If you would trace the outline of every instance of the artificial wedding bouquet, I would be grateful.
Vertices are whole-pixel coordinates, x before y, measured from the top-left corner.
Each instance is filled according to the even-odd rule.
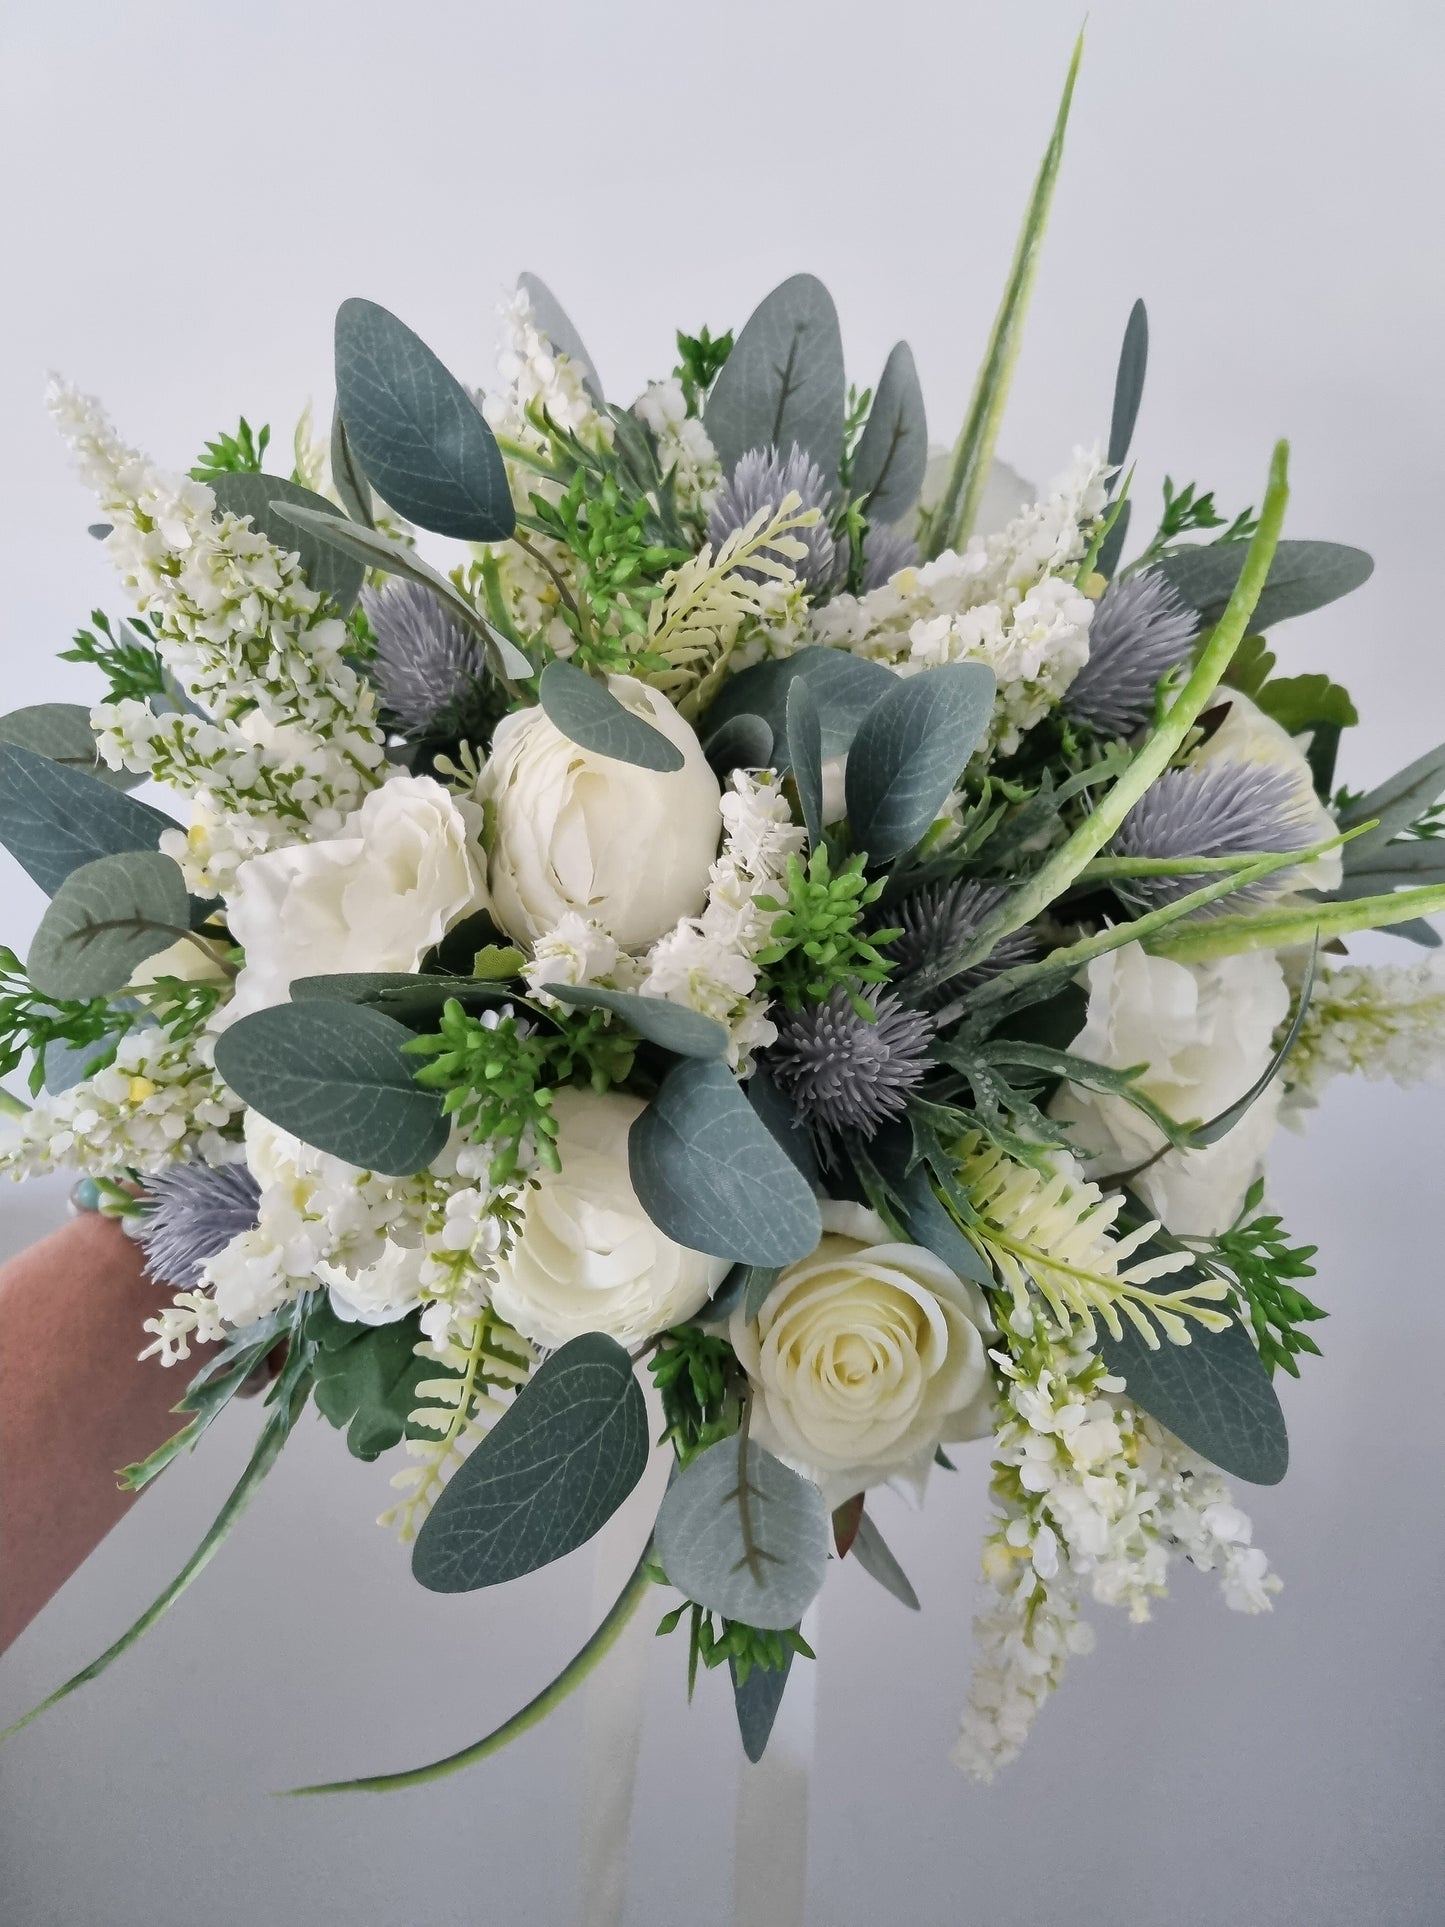
[[[582,1653],[508,1725],[444,1762],[347,1784],[397,1785],[483,1757],[582,1678],[657,1584],[695,1668],[729,1663],[746,1751],[760,1756],[831,1559],[853,1558],[906,1608],[919,1603],[872,1516],[875,1492],[944,1478],[976,1441],[993,1461],[975,1671],[955,1758],[981,1778],[1011,1758],[1087,1630],[1088,1597],[1146,1619],[1178,1558],[1217,1574],[1229,1607],[1263,1611],[1279,1588],[1226,1479],[1276,1482],[1288,1458],[1274,1376],[1315,1351],[1309,1257],[1262,1202],[1270,1136],[1338,1071],[1415,1075],[1440,1051],[1445,982],[1434,970],[1339,963],[1346,935],[1378,926],[1427,947],[1445,898],[1445,746],[1363,796],[1335,773],[1352,699],[1320,673],[1278,673],[1269,631],[1359,585],[1370,559],[1333,543],[1282,540],[1287,456],[1277,448],[1258,515],[1166,482],[1159,526],[1140,540],[1127,465],[1147,359],[1143,305],[1127,323],[1108,433],[1037,500],[993,455],[1067,117],[1066,92],[967,418],[951,450],[932,451],[913,356],[900,342],[870,390],[849,386],[834,304],[807,273],[774,289],[738,333],[679,335],[677,367],[619,406],[548,288],[526,275],[506,309],[499,384],[478,394],[384,306],[348,299],[336,318],[336,406],[327,447],[301,423],[290,474],[267,472],[268,431],[222,435],[188,474],[166,473],[121,440],[95,402],[58,382],[50,394],[135,612],[95,618],[68,653],[107,679],[98,704],[36,706],[0,720],[0,839],[51,899],[25,962],[0,952],[0,1069],[34,1066],[0,1163],[14,1177],[66,1167],[135,1233],[175,1300],[145,1327],[161,1366],[193,1362],[172,1440],[121,1477],[140,1488],[193,1445],[246,1382],[271,1377],[255,1455],[210,1534],[151,1610],[63,1694],[118,1656],[202,1569],[312,1401],[362,1459],[400,1452],[390,1511],[425,1587],[480,1589],[537,1569],[591,1539],[663,1450],[673,1473],[637,1571]],[[173,792],[174,816],[129,794],[146,779]]]

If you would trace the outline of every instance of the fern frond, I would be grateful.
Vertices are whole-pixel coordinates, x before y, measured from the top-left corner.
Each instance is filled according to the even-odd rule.
[[[1060,1329],[1067,1334],[1077,1323],[1092,1348],[1097,1316],[1116,1339],[1122,1335],[1121,1312],[1153,1350],[1160,1344],[1156,1324],[1174,1344],[1190,1343],[1189,1317],[1213,1332],[1226,1328],[1231,1320],[1205,1303],[1228,1298],[1228,1287],[1205,1278],[1177,1291],[1162,1293],[1147,1288],[1156,1280],[1191,1265],[1190,1253],[1169,1252],[1131,1264],[1126,1261],[1160,1229],[1154,1221],[1119,1239],[1111,1229],[1124,1201],[1119,1192],[1105,1198],[1098,1186],[1077,1177],[1068,1167],[1048,1174],[1019,1163],[980,1135],[971,1132],[958,1147],[960,1175],[979,1220],[962,1228],[989,1262],[1012,1299],[1017,1330],[1031,1329],[1030,1287],[1042,1298]]]
[[[768,504],[726,537],[715,554],[708,544],[665,578],[664,593],[650,605],[648,648],[667,662],[668,668],[648,678],[686,712],[687,701],[705,678],[720,674],[747,621],[765,619],[768,612],[767,590],[773,585],[790,586],[795,579],[794,564],[807,553],[794,531],[817,523],[818,510],[803,508],[799,493],[790,490],[776,511]]]
[[[411,1462],[391,1477],[391,1486],[404,1496],[379,1516],[378,1524],[395,1527],[402,1542],[412,1541],[442,1488],[473,1447],[508,1407],[490,1388],[513,1391],[527,1380],[536,1358],[531,1345],[488,1307],[462,1329],[463,1337],[450,1337],[440,1345],[424,1339],[415,1348],[416,1355],[443,1367],[449,1376],[420,1380],[415,1391],[421,1403],[409,1413],[409,1425],[436,1437],[407,1437],[403,1446]]]

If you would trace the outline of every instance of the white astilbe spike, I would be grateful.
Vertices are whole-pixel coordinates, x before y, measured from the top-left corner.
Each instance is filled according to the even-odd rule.
[[[1066,1333],[1078,1325],[1087,1344],[1095,1343],[1097,1316],[1116,1339],[1122,1335],[1121,1311],[1153,1350],[1160,1344],[1154,1323],[1176,1344],[1190,1343],[1189,1317],[1213,1332],[1226,1328],[1230,1319],[1202,1302],[1227,1298],[1228,1286],[1207,1278],[1171,1293],[1158,1293],[1146,1288],[1155,1280],[1190,1266],[1190,1254],[1171,1251],[1130,1265],[1125,1262],[1161,1228],[1154,1221],[1119,1239],[1110,1230],[1124,1202],[1120,1192],[1105,1198],[1098,1186],[1085,1180],[1072,1157],[1061,1153],[1051,1176],[1015,1161],[978,1134],[968,1134],[959,1149],[959,1175],[979,1217],[968,1233],[994,1266],[1013,1303],[1009,1321],[1021,1335],[1032,1331],[1036,1312],[1030,1289],[1043,1299],[1056,1324]]]

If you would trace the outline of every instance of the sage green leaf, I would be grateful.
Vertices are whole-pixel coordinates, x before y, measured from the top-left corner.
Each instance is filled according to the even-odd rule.
[[[871,1518],[864,1510],[852,1548],[853,1555],[860,1567],[910,1610],[921,1610],[917,1594]]]
[[[605,1009],[618,1017],[639,1036],[679,1056],[703,1059],[724,1057],[731,1039],[725,1026],[710,1017],[667,999],[593,986],[558,984],[543,985],[544,990],[560,1002],[576,1007]]]
[[[1401,838],[1378,849],[1365,868],[1346,869],[1344,880],[1339,888],[1329,893],[1326,900],[1347,900],[1384,892],[1408,883],[1419,886],[1445,882],[1445,838]]]
[[[674,1064],[648,1109],[634,1121],[629,1134],[629,1167],[636,1193],[651,1218],[669,1236],[685,1247],[753,1265],[783,1265],[811,1254],[821,1234],[821,1220],[813,1190],[759,1118],[725,1064],[691,1059]]]
[[[414,332],[383,306],[364,299],[349,298],[338,309],[335,333],[336,389],[346,433],[371,484],[397,512],[424,529],[463,540],[490,542],[511,536],[516,524],[505,467],[495,439],[474,399]]]
[[[822,1189],[821,1171],[811,1135],[804,1125],[793,1102],[778,1086],[765,1066],[757,1066],[746,1084],[746,1093],[749,1103],[777,1142],[813,1189]]]
[[[680,771],[686,762],[681,750],[659,730],[619,702],[604,683],[568,662],[556,659],[545,666],[537,686],[542,709],[562,734],[588,751],[641,767],[665,773]]]
[[[438,1375],[435,1362],[416,1355],[421,1332],[415,1315],[382,1325],[349,1323],[335,1315],[325,1294],[317,1293],[307,1313],[306,1334],[314,1345],[315,1402],[319,1412],[337,1429],[346,1429],[348,1451],[361,1460],[372,1461],[407,1437],[409,1415],[421,1402],[417,1388],[421,1381]]]
[[[194,1376],[173,1411],[179,1415],[191,1415],[187,1423],[144,1460],[123,1468],[117,1475],[124,1490],[140,1491],[184,1451],[193,1450],[199,1439],[251,1377],[261,1367],[294,1321],[295,1307],[289,1303],[265,1317],[225,1336]]]
[[[747,322],[715,381],[705,407],[704,422],[727,476],[743,453],[773,444],[784,457],[795,443],[820,469],[830,485],[836,482],[842,453],[846,394],[844,359],[836,308],[825,286],[811,274],[795,274],[764,298]]]
[[[772,727],[759,716],[740,712],[731,717],[712,732],[704,743],[704,750],[709,762],[716,772],[724,776],[739,768],[758,770],[769,767],[773,753],[774,741]]]
[[[711,1446],[694,1459],[669,1487],[658,1515],[655,1536],[658,1555],[672,1587],[712,1612],[764,1629],[785,1630],[796,1626],[823,1583],[827,1565],[829,1516],[821,1491],[756,1443],[738,1436]]]
[[[555,1562],[594,1536],[625,1500],[645,1471],[649,1449],[647,1409],[628,1354],[615,1340],[599,1332],[573,1338],[545,1360],[443,1489],[416,1539],[412,1564],[416,1580],[434,1592],[460,1592],[501,1583]]]
[[[73,869],[96,858],[127,851],[155,851],[162,832],[181,828],[173,819],[133,798],[119,794],[105,782],[17,744],[0,742],[0,840],[45,894],[53,896]]]
[[[786,712],[788,757],[805,823],[810,846],[815,847],[821,842],[823,831],[823,796],[821,726],[817,708],[804,677],[795,677],[788,683]]]
[[[1147,366],[1148,348],[1147,313],[1143,299],[1137,299],[1130,312],[1122,344],[1116,375],[1107,458],[1107,463],[1115,469],[1124,463],[1132,440],[1142,396]]]
[[[1340,728],[1356,725],[1360,718],[1347,691],[1321,672],[1266,681],[1256,693],[1255,699],[1259,707],[1292,735],[1327,724]]]
[[[342,512],[325,498],[305,486],[262,473],[237,472],[219,474],[210,482],[220,510],[239,517],[249,517],[255,530],[283,552],[296,551],[306,583],[313,591],[334,601],[343,612],[353,606],[365,575],[360,560],[318,540],[313,534],[284,515],[284,508],[298,506],[340,520]]]
[[[906,1229],[914,1241],[937,1257],[959,1277],[972,1280],[985,1289],[994,1289],[997,1282],[990,1267],[959,1228],[935,1192],[924,1167],[920,1164],[892,1180],[892,1187]]]
[[[780,1668],[751,1667],[745,1681],[739,1684],[736,1661],[730,1658],[729,1665],[739,1732],[746,1757],[755,1764],[762,1759],[780,1707],[795,1654],[789,1646]]]
[[[757,1318],[781,1275],[781,1267],[752,1266],[747,1269],[741,1300],[745,1318],[751,1322]]]
[[[554,294],[540,278],[528,270],[518,277],[518,288],[528,297],[535,325],[555,350],[566,356],[578,369],[588,394],[599,409],[605,408],[603,389],[594,364],[583,343],[579,333]]]
[[[1249,618],[1250,634],[1258,634],[1276,623],[1320,608],[1358,588],[1373,573],[1373,559],[1362,550],[1328,542],[1281,540],[1277,545],[1266,582]],[[1204,626],[1212,625],[1220,620],[1244,568],[1248,547],[1244,542],[1190,546],[1165,557],[1157,566],[1183,600],[1196,610]]]
[[[181,940],[188,927],[189,898],[179,865],[157,851],[131,851],[103,857],[75,868],[61,884],[37,928],[27,959],[27,970],[34,987],[50,997],[81,1000],[104,996],[124,988],[141,962]]]
[[[1440,744],[1386,780],[1343,813],[1338,822],[1342,830],[1350,830],[1360,824],[1373,822],[1376,826],[1344,846],[1342,851],[1344,875],[1373,868],[1375,859],[1388,843],[1424,813],[1445,791],[1445,743]]]
[[[1236,1321],[1217,1333],[1196,1327],[1187,1346],[1165,1343],[1152,1351],[1128,1320],[1117,1339],[1100,1325],[1097,1346],[1110,1371],[1124,1378],[1130,1398],[1199,1455],[1233,1476],[1265,1486],[1281,1481],[1288,1467],[1288,1441],[1283,1414],[1271,1380],[1248,1335]],[[1184,1271],[1170,1281],[1178,1289],[1196,1274]]]
[[[864,502],[870,524],[896,523],[903,518],[917,501],[927,462],[927,426],[925,406],[912,351],[906,342],[898,342],[888,355],[853,462],[850,487],[853,498]]]
[[[364,1005],[321,1000],[273,1006],[241,1018],[216,1040],[216,1070],[247,1105],[304,1142],[363,1169],[389,1176],[407,1176],[425,1167],[445,1146],[450,1130],[436,1098],[413,1082],[414,1060],[402,1051],[412,1035],[400,1022]]]
[[[846,777],[847,810],[854,847],[866,850],[876,866],[910,849],[930,828],[990,722],[995,690],[994,674],[984,663],[950,663],[921,676],[898,680],[865,717],[850,749]]]
[[[306,506],[277,500],[273,505],[280,521],[293,523],[298,530],[371,568],[406,578],[431,590],[454,617],[490,643],[492,632],[489,624],[449,579],[425,562],[406,544],[382,532],[330,513],[325,515]]]
[[[357,522],[369,528],[375,526],[371,489],[359,460],[347,434],[340,408],[338,403],[333,409],[330,445],[330,462],[332,482],[347,514]]]
[[[788,690],[796,677],[806,679],[820,718],[823,758],[828,759],[846,753],[867,712],[900,680],[887,666],[836,648],[813,644],[784,659],[771,659],[755,664],[728,679],[705,715],[709,729],[716,731],[742,715],[761,718],[771,731],[775,745],[786,742],[786,707]]]
[[[1132,512],[1132,500],[1126,499],[1122,503],[1100,547],[1094,570],[1106,581],[1112,580],[1117,571],[1127,536]]]
[[[124,769],[112,769],[100,758],[88,707],[79,704],[47,703],[29,706],[0,717],[0,743],[17,744],[60,765],[81,771],[114,789],[126,791],[146,780],[143,774]]]

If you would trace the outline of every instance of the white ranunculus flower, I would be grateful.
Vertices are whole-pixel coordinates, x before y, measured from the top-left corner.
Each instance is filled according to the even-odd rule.
[[[1001,530],[1037,498],[1037,490],[1005,463],[994,459],[989,469],[971,533],[972,537],[986,537]],[[941,498],[950,473],[953,451],[949,445],[931,444],[928,450],[926,467],[917,506],[918,510],[931,509]]]
[[[1079,1056],[1116,1069],[1147,1063],[1137,1087],[1179,1122],[1207,1121],[1244,1095],[1264,1072],[1272,1056],[1274,1035],[1289,1012],[1289,995],[1280,963],[1272,953],[1259,950],[1191,965],[1155,957],[1133,942],[1092,961],[1086,972],[1089,999],[1085,1026],[1068,1048]],[[1237,1216],[1276,1127],[1282,1085],[1278,1078],[1233,1129],[1215,1145],[1189,1152],[1170,1151],[1137,1180],[1136,1188],[1167,1227],[1178,1234],[1208,1236],[1226,1228]],[[1074,1125],[1072,1140],[1093,1177],[1139,1165],[1166,1141],[1156,1127],[1126,1100],[1064,1084],[1050,1107],[1052,1115]]]
[[[480,845],[482,811],[429,777],[396,777],[370,793],[332,838],[291,846],[253,857],[241,865],[227,905],[230,929],[247,954],[227,1020],[286,1000],[292,980],[310,975],[371,971],[410,972],[455,921],[485,904]]]
[[[995,1393],[985,1345],[993,1329],[983,1293],[921,1246],[896,1243],[878,1215],[858,1205],[825,1201],[821,1206],[824,1235],[812,1255],[784,1269],[755,1322],[736,1311],[728,1334],[754,1390],[751,1436],[820,1485],[830,1506],[895,1476],[921,1483],[939,1442],[980,1437],[990,1431]]]
[[[569,1089],[557,1092],[552,1109],[558,1124],[559,1173],[541,1171],[522,1199],[521,1220],[509,1250],[497,1258],[493,1301],[499,1313],[534,1343],[552,1348],[586,1332],[604,1332],[627,1346],[689,1318],[702,1307],[730,1268],[729,1261],[679,1246],[651,1221],[633,1189],[628,1166],[628,1132],[645,1105],[639,1099],[616,1091],[603,1094]]]
[[[1301,819],[1313,824],[1311,842],[1322,842],[1338,833],[1335,820],[1315,791],[1313,775],[1303,748],[1281,725],[1240,692],[1223,691],[1230,705],[1224,722],[1190,760],[1196,766],[1216,759],[1275,767],[1291,776],[1300,800]],[[1335,849],[1291,874],[1293,888],[1329,891],[1338,887],[1343,873],[1342,853]]]
[[[511,713],[499,723],[478,794],[493,810],[488,874],[494,914],[510,936],[528,947],[571,911],[601,926],[625,950],[646,945],[702,909],[721,830],[720,789],[693,730],[662,694],[629,677],[608,678],[610,693],[676,744],[686,759],[679,772],[654,771],[585,750],[562,734],[539,706]]]

